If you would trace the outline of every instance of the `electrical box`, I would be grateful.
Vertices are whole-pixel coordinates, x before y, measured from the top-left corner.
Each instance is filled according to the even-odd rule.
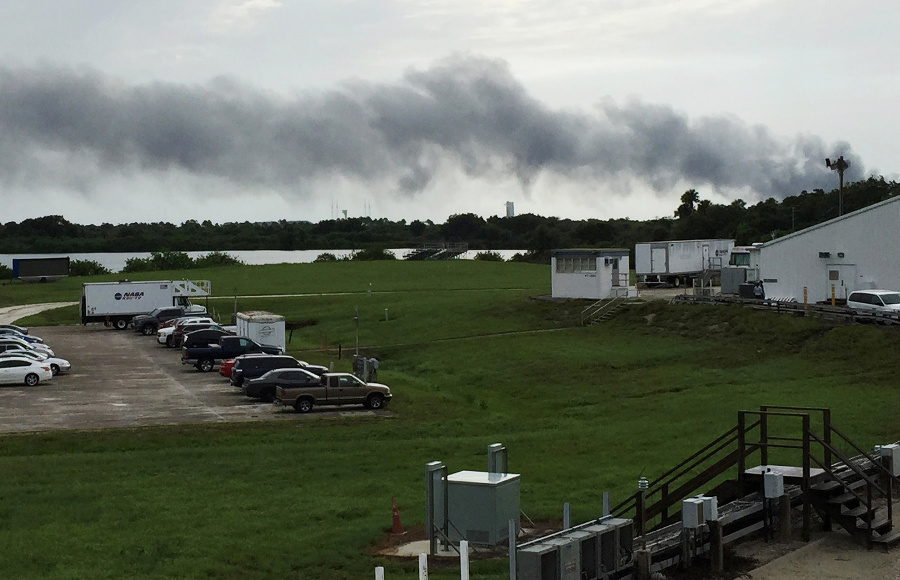
[[[560,565],[559,548],[558,544],[542,542],[516,551],[516,580],[559,580]]]
[[[448,476],[448,503],[449,519],[451,524],[449,532],[451,541],[456,542],[464,539],[475,545],[495,546],[509,537],[509,519],[516,522],[516,534],[519,530],[520,498],[520,474],[461,471]]]
[[[768,499],[780,498],[784,494],[784,489],[783,474],[779,472],[769,471],[763,472],[764,493],[764,497]]]
[[[682,527],[688,529],[697,529],[705,523],[703,507],[703,500],[695,497],[686,499],[682,501]]]
[[[560,544],[560,580],[595,580],[599,553],[595,534],[582,529],[569,532],[559,538],[566,543]]]
[[[894,476],[900,476],[900,445],[896,444],[891,444],[887,445],[881,446],[880,453],[883,460],[889,462],[886,466]]]
[[[582,541],[582,569],[587,574],[586,578],[590,580],[597,579],[604,580],[629,567],[633,560],[633,540],[634,528],[632,519],[614,518],[602,518],[599,523],[578,530],[592,534],[597,557],[595,567],[590,564],[585,555],[592,552],[586,544],[591,540]]]
[[[703,515],[704,521],[718,520],[717,500],[717,496],[701,496],[699,497],[703,502]]]

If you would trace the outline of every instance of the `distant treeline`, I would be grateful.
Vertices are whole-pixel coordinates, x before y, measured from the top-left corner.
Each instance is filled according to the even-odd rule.
[[[180,225],[165,223],[147,223],[84,225],[70,223],[62,216],[48,216],[0,225],[0,253],[183,252],[187,251],[361,249],[413,247],[428,243],[467,242],[471,250],[525,249],[533,258],[544,261],[550,249],[570,247],[617,247],[633,249],[635,243],[673,239],[733,238],[739,246],[765,241],[839,216],[839,195],[836,189],[829,192],[817,190],[778,200],[771,198],[748,207],[741,199],[726,205],[710,203],[695,190],[686,191],[670,217],[642,221],[625,218],[604,220],[592,219],[575,220],[526,214],[508,218],[494,216],[486,219],[470,213],[453,215],[444,224],[415,220],[410,222],[362,217],[323,221],[316,223],[302,221],[252,222],[216,224],[189,220]],[[843,196],[843,212],[847,213],[900,194],[900,185],[880,177],[871,178],[845,186]]]

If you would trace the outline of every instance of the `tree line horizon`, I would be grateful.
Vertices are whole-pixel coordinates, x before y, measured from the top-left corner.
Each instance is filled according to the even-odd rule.
[[[549,262],[549,250],[569,247],[633,249],[636,243],[669,240],[698,239],[734,239],[737,246],[764,242],[838,217],[840,202],[838,189],[805,191],[778,201],[772,197],[749,206],[740,198],[728,204],[717,204],[703,198],[697,190],[691,188],[680,197],[681,204],[673,209],[672,217],[640,220],[625,218],[575,220],[527,214],[511,217],[481,217],[473,213],[453,214],[441,225],[428,220],[398,221],[360,217],[318,221],[234,222],[218,224],[188,220],[179,225],[164,222],[90,225],[73,224],[59,214],[0,224],[0,254],[29,253],[170,252],[248,250],[332,250],[414,248],[425,244],[465,242],[471,250],[525,250],[531,261]],[[842,205],[846,214],[900,194],[900,184],[876,176],[844,186]]]

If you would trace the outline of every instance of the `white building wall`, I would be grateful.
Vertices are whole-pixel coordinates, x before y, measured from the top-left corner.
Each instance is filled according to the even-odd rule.
[[[562,298],[603,299],[618,295],[626,295],[632,297],[638,295],[634,286],[628,287],[628,275],[630,268],[630,261],[628,256],[615,255],[610,257],[619,259],[620,286],[613,286],[613,267],[606,264],[606,257],[600,256],[595,258],[596,270],[567,273],[557,272],[557,257],[551,257],[551,274],[552,296]]]
[[[844,299],[853,289],[882,288],[900,290],[900,214],[900,198],[894,198],[759,246],[759,269],[767,298],[803,300],[803,288],[807,287],[809,303],[830,299],[833,284],[836,299]],[[820,253],[827,253],[830,257],[820,257]]]

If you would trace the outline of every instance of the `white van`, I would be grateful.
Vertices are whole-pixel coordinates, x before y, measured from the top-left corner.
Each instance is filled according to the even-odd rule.
[[[900,292],[888,290],[874,289],[872,290],[861,290],[852,292],[847,299],[847,306],[856,313],[872,313],[896,315],[900,315]]]

